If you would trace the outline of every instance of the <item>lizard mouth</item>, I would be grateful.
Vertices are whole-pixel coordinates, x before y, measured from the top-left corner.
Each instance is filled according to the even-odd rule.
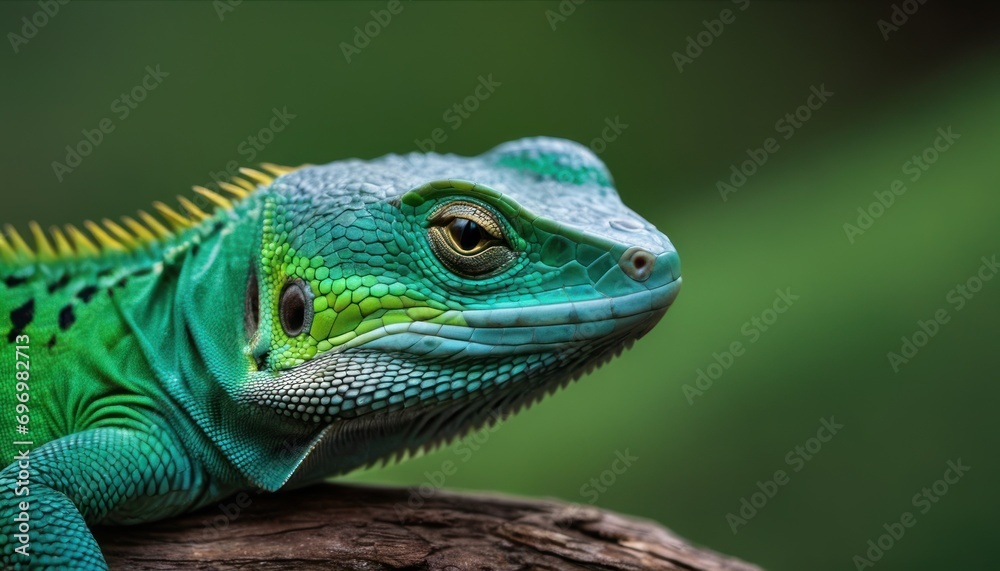
[[[310,451],[288,481],[292,487],[384,460],[431,448],[504,417],[583,376],[621,353],[654,327],[677,296],[680,278],[665,284],[620,297],[548,306],[532,310],[502,309],[474,312],[466,318],[469,327],[437,325],[420,322],[390,325],[381,335],[357,346],[337,350],[258,384],[245,395],[246,401],[317,429]],[[467,349],[460,354],[433,354],[448,347],[449,338]],[[422,345],[422,339],[433,339],[433,344]]]
[[[414,355],[371,352],[364,348],[344,351],[341,356],[368,356],[397,367],[395,371],[386,370],[385,374],[401,373],[437,380],[436,387],[450,387],[429,399],[418,397],[411,402],[404,399],[395,405],[377,406],[371,398],[392,383],[374,378],[364,379],[356,377],[354,383],[361,383],[355,402],[363,404],[341,412],[320,431],[309,453],[286,483],[290,487],[305,485],[323,477],[345,473],[357,468],[405,458],[409,455],[431,450],[475,430],[497,422],[569,384],[613,359],[651,330],[665,313],[673,298],[680,283],[673,283],[673,292],[656,292],[659,305],[616,318],[620,326],[616,333],[594,340],[565,343],[558,349],[544,355],[536,349],[531,355],[540,355],[534,361],[538,366],[525,368],[514,378],[469,390],[451,389],[447,373],[433,368],[434,361],[415,360]],[[516,353],[488,360],[488,370],[515,371]],[[377,375],[378,364],[368,368]]]
[[[659,321],[679,293],[680,277],[659,286],[622,296],[526,308],[459,311],[466,325],[454,325],[417,321],[386,325],[357,337],[342,346],[297,367],[252,383],[244,399],[297,420],[326,424],[380,410],[398,410],[420,404],[445,402],[500,387],[525,387],[520,381],[526,377],[549,379],[553,366],[576,372],[587,359],[609,347],[621,347],[644,335]]]
[[[466,325],[452,325],[418,321],[388,325],[359,336],[331,353],[335,354],[361,348],[376,351],[413,353],[426,357],[446,357],[456,354],[466,357],[494,357],[511,354],[526,354],[558,344],[570,344],[623,335],[653,314],[661,315],[672,303],[679,292],[681,281],[679,277],[661,285],[622,296],[538,306],[456,311]]]

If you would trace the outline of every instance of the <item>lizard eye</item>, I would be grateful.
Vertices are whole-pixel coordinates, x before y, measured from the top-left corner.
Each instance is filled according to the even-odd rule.
[[[294,279],[287,282],[281,292],[279,300],[279,319],[283,330],[288,337],[294,337],[300,334],[305,329],[307,320],[306,307],[307,298],[306,285],[302,280]]]
[[[446,204],[433,213],[429,220],[431,225],[428,231],[429,242],[433,253],[449,270],[462,277],[476,278],[485,277],[496,273],[506,267],[517,257],[517,253],[511,248],[503,225],[494,213],[476,203],[461,201],[454,201]]]
[[[260,316],[259,311],[259,288],[256,273],[251,267],[249,274],[245,296],[245,303],[244,322],[246,333],[248,338],[252,338],[256,333],[259,325]]]

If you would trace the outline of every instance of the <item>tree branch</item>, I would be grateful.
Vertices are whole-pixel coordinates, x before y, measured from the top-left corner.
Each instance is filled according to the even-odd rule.
[[[388,569],[511,570],[542,569],[736,571],[755,571],[759,568],[694,546],[656,524],[589,507],[581,507],[550,500],[470,494],[412,489],[323,484],[287,493],[269,494],[245,493],[193,514],[142,526],[97,528],[95,534],[112,569],[202,569],[223,570],[350,569],[379,570]]]

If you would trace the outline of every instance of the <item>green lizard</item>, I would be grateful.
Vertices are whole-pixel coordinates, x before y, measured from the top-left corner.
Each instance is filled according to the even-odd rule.
[[[621,204],[605,165],[585,147],[563,140],[536,137],[507,143],[477,157],[429,154],[390,155],[372,161],[350,160],[292,169],[268,164],[220,186],[220,192],[194,187],[212,213],[181,197],[182,212],[155,202],[162,220],[143,212],[122,222],[84,223],[89,236],[72,225],[46,234],[32,222],[33,248],[10,225],[0,237],[0,330],[8,341],[0,362],[0,551],[4,569],[107,568],[87,524],[128,524],[159,519],[199,508],[243,489],[278,490],[307,484],[385,459],[434,446],[553,391],[616,354],[656,325],[680,289],[679,258],[666,236]]]

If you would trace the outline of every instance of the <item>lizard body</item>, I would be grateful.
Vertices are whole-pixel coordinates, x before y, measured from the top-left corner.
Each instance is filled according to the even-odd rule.
[[[295,169],[266,166],[273,176],[247,169],[248,178],[222,185],[233,197],[196,187],[217,208],[210,213],[183,198],[184,214],[158,203],[163,222],[142,212],[140,218],[86,225],[90,236],[75,228],[46,235],[33,224],[34,248],[11,229],[0,235],[0,316],[7,352],[0,360],[0,473],[0,563],[14,569],[107,568],[86,524],[126,524],[159,519],[200,507],[243,489],[275,490],[308,484],[389,457],[432,446],[537,399],[611,357],[653,327],[676,297],[680,283],[679,259],[668,238],[621,203],[605,166],[585,147],[559,139],[535,138],[506,143],[478,157],[428,154],[392,155],[369,161],[349,160]]]

